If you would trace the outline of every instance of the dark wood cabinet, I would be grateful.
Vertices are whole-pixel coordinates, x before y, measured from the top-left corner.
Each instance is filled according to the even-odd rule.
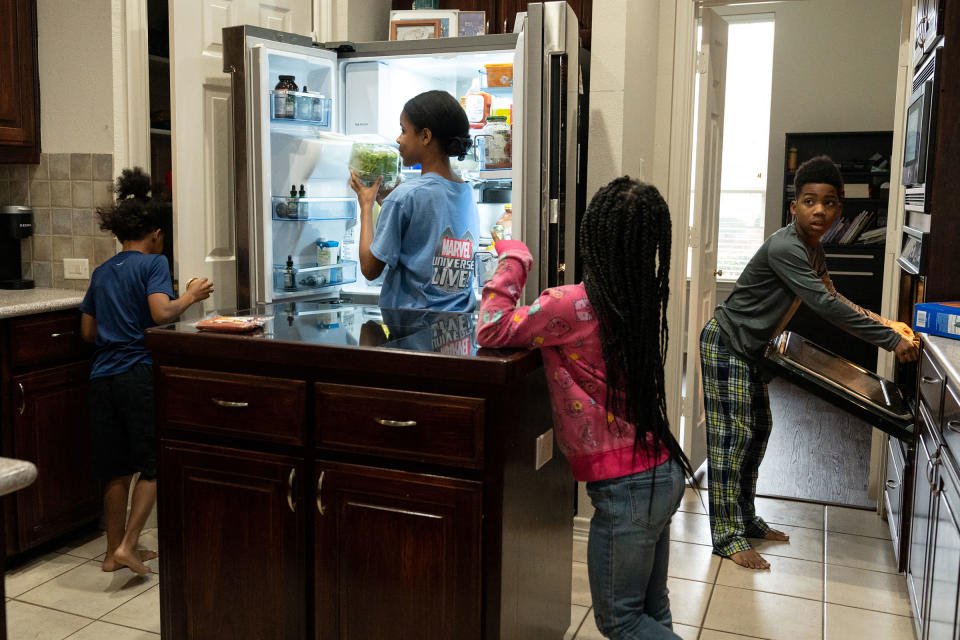
[[[439,0],[438,7],[442,9],[456,9],[466,11],[486,11],[487,34],[508,33],[513,33],[517,13],[526,11],[530,0]],[[566,0],[576,14],[579,24],[579,29],[582,45],[585,49],[590,49],[590,44],[592,13],[592,0]],[[392,0],[392,10],[409,10],[412,5],[412,0]]]
[[[266,331],[258,337],[203,334],[184,324],[148,330],[146,341],[155,358],[160,446],[159,506],[162,631],[166,639],[238,637],[333,640],[384,638],[403,640],[561,640],[569,623],[574,485],[564,457],[553,449],[551,407],[539,352],[495,351],[463,357],[386,348],[361,348],[299,342]],[[298,418],[244,417],[277,393],[284,415]],[[301,417],[307,422],[303,442],[262,437],[273,429],[284,434]],[[323,339],[308,312],[293,320],[313,328],[300,334]],[[248,406],[219,407],[212,399],[225,399]],[[303,395],[283,396],[282,390],[303,389]],[[257,314],[287,313],[268,306]],[[242,609],[242,626],[231,619]]]
[[[161,610],[164,637],[203,640],[214,638],[248,638],[285,640],[304,637],[305,603],[302,598],[308,565],[305,552],[305,511],[312,505],[302,499],[305,474],[303,459],[217,447],[168,442],[162,446],[160,473],[165,482],[159,486],[164,537],[162,569],[165,583],[177,587],[161,589]]]
[[[482,511],[482,485],[477,482],[318,460],[317,465],[315,529],[315,638],[329,640],[384,637],[384,629],[390,629],[389,638],[400,640],[481,639],[480,531]]]
[[[93,443],[89,420],[87,392],[90,369],[90,348],[79,339],[79,313],[73,310],[0,320],[0,378],[2,385],[0,404],[3,408],[2,450],[4,455],[33,462],[38,468],[38,478],[32,486],[5,498],[7,550],[9,554],[22,552],[95,520],[101,512],[102,494],[93,467]]]
[[[89,363],[81,362],[14,377],[11,384],[20,397],[14,411],[13,430],[15,457],[34,462],[39,471],[37,481],[16,495],[20,547],[31,547],[71,530],[78,521],[90,520],[99,514],[101,499],[98,482],[92,467],[92,443],[87,426]]]
[[[8,0],[0,4],[0,163],[38,163],[40,156],[40,99],[37,48],[37,33],[36,0]]]

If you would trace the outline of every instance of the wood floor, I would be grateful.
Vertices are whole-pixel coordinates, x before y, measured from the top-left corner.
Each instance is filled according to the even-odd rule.
[[[867,423],[840,410],[828,403],[780,378],[776,378],[769,385],[773,427],[765,456],[760,468],[757,490],[758,494],[872,508],[876,505],[867,495],[872,428]]]

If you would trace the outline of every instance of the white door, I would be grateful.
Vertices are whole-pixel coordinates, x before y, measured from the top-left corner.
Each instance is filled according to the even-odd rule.
[[[696,170],[693,219],[690,231],[691,262],[686,359],[686,390],[683,409],[684,425],[682,446],[695,470],[706,459],[706,429],[699,355],[699,332],[713,313],[715,305],[719,206],[722,151],[728,24],[711,9],[702,9],[701,55],[698,59],[699,94],[695,164]]]
[[[222,69],[222,27],[247,24],[307,35],[313,31],[311,0],[172,0],[169,4],[171,67],[172,146],[175,275],[182,284],[195,275],[210,278],[215,282],[215,292],[203,305],[204,310],[230,309],[236,306],[236,250],[235,246],[232,143],[233,135],[230,78]],[[196,317],[200,310],[192,310],[187,317]]]

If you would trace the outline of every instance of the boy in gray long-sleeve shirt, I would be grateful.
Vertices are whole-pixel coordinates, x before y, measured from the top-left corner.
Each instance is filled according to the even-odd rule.
[[[841,214],[840,194],[843,187],[841,175],[829,158],[821,155],[802,164],[795,175],[796,200],[790,205],[795,220],[770,236],[749,262],[728,298],[718,306],[700,335],[700,353],[706,414],[709,469],[710,518],[714,552],[748,568],[767,569],[770,565],[750,546],[747,537],[787,541],[789,537],[768,527],[755,511],[754,502],[757,473],[772,425],[766,383],[757,367],[768,342],[779,334],[802,302],[827,321],[871,343],[895,353],[900,360],[915,360],[918,355],[909,325],[892,322],[862,308],[837,293],[829,276],[820,239]]]

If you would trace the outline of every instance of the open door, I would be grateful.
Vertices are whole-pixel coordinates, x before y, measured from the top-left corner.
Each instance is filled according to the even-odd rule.
[[[690,231],[691,261],[686,358],[686,390],[683,409],[684,425],[681,445],[695,470],[706,459],[706,429],[699,355],[699,333],[715,309],[715,283],[717,275],[717,235],[719,210],[727,52],[728,24],[711,9],[703,9],[701,15],[702,29],[701,52],[698,58],[699,96],[695,161],[696,173],[693,220]]]
[[[278,30],[310,35],[312,28],[311,0],[231,0],[171,0],[170,9],[171,101],[172,111],[174,238],[177,262],[174,266],[176,277],[184,283],[193,276],[212,278],[216,292],[202,304],[205,310],[230,309],[236,306],[237,276],[236,232],[234,214],[234,180],[232,150],[233,133],[230,78],[222,69],[222,27],[250,24]]]

